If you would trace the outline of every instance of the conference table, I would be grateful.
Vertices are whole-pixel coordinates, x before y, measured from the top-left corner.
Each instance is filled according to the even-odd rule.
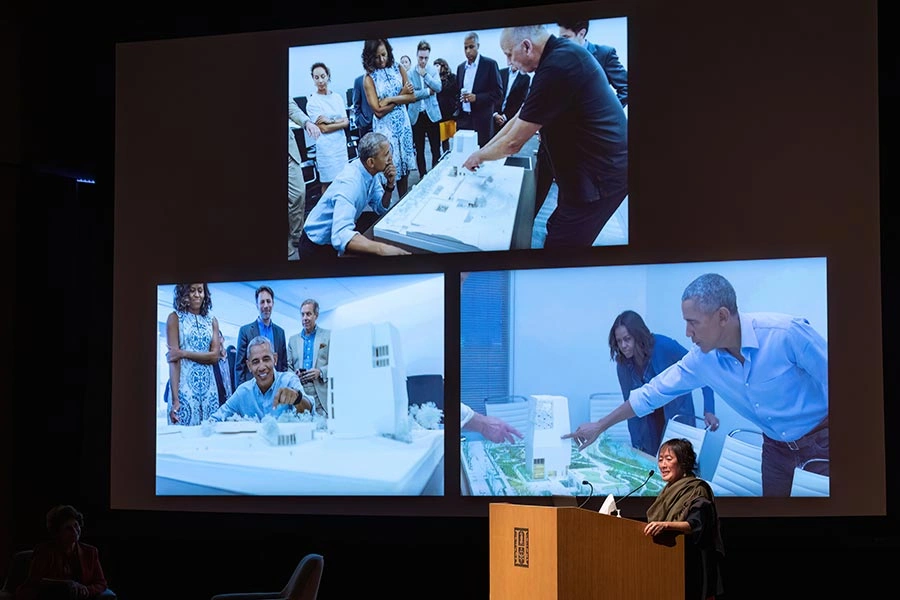
[[[157,495],[308,495],[414,496],[443,494],[443,468],[444,436],[442,430],[412,430],[409,440],[403,441],[378,435],[342,436],[323,431],[310,432],[308,439],[291,445],[272,445],[252,424],[224,433],[197,427],[161,424],[157,429],[156,467]]]
[[[441,253],[495,251],[530,248],[534,223],[535,177],[533,166],[538,143],[536,138],[527,143],[516,155],[504,159],[486,162],[474,173],[461,166],[469,152],[450,151],[384,215],[363,232],[366,237],[403,248],[413,253]]]

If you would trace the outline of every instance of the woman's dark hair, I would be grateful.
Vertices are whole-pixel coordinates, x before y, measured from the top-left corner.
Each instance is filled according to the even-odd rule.
[[[611,360],[623,364],[627,359],[620,352],[615,333],[616,329],[621,326],[625,327],[634,340],[634,351],[636,363],[645,364],[652,352],[654,344],[653,336],[639,314],[631,310],[626,310],[617,316],[610,329],[608,344],[609,342]]]
[[[46,524],[48,531],[51,535],[56,536],[62,526],[71,519],[75,519],[81,529],[83,526],[84,522],[82,513],[70,505],[58,505],[49,510],[46,516]]]
[[[322,62],[316,62],[311,66],[311,70],[310,72],[312,76],[316,68],[321,68],[325,71],[327,76],[330,81],[331,77],[330,69]]]
[[[371,73],[377,69],[375,62],[375,55],[379,46],[383,45],[387,53],[387,59],[384,67],[390,67],[394,65],[394,58],[391,43],[386,39],[365,40],[362,55],[362,65],[367,73]]]
[[[659,450],[660,453],[667,448],[672,451],[684,472],[688,475],[694,476],[695,472],[698,468],[697,457],[691,442],[685,438],[672,438],[662,443]]]
[[[183,312],[188,311],[190,304],[190,292],[191,286],[196,284],[187,283],[189,284],[176,284],[174,291],[174,297],[173,306],[176,311]],[[207,283],[203,283],[204,293],[203,303],[201,304],[200,313],[202,316],[206,316],[212,307],[211,296]]]

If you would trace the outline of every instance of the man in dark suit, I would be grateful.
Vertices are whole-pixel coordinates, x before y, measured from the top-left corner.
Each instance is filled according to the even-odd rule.
[[[505,95],[493,115],[494,133],[499,132],[506,122],[516,114],[524,101],[530,84],[530,77],[512,67],[507,67],[500,70],[501,82]]]
[[[591,54],[595,57],[603,69],[611,86],[615,89],[616,95],[623,107],[627,106],[628,98],[628,76],[627,71],[618,58],[615,47],[595,44],[586,40],[586,35],[589,28],[589,21],[562,21],[557,24],[559,28],[559,36],[571,40],[585,48]]]
[[[352,99],[352,106],[354,110],[356,124],[359,132],[360,140],[367,133],[372,131],[373,111],[366,97],[363,85],[364,75],[360,75],[355,79],[354,83]]]
[[[237,354],[234,367],[235,371],[235,383],[238,385],[253,378],[246,365],[247,349],[250,340],[260,335],[267,337],[271,342],[275,351],[276,371],[287,371],[287,360],[286,339],[284,329],[272,322],[271,317],[274,304],[274,292],[269,286],[263,285],[256,289],[255,294],[259,315],[254,321],[241,327],[239,331]]]
[[[492,116],[496,106],[500,104],[503,94],[499,68],[496,61],[479,53],[479,44],[477,32],[469,32],[464,39],[464,49],[466,60],[457,66],[457,77],[461,92],[460,97],[461,105],[457,125],[458,129],[476,130],[479,147],[484,147],[492,136]]]

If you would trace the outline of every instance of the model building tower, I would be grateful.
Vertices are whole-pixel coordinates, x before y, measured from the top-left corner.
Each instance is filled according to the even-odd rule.
[[[402,359],[398,329],[391,322],[373,323],[332,331],[329,353],[328,382],[329,408],[328,428],[332,433],[344,436],[397,435],[405,431],[408,408],[405,367]]]
[[[568,400],[565,396],[545,395],[533,395],[527,398],[520,396],[513,396],[506,402],[485,402],[486,414],[500,418],[519,430],[524,436],[522,442],[525,448],[525,471],[533,480],[561,479],[567,477],[571,456],[571,442],[560,437],[570,431],[568,408]]]

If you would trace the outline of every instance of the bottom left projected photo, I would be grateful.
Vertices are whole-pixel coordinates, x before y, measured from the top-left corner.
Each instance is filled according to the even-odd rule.
[[[291,280],[175,283],[157,287],[156,452],[156,494],[160,496],[225,495],[306,496],[443,496],[444,288],[444,274],[394,275]]]

